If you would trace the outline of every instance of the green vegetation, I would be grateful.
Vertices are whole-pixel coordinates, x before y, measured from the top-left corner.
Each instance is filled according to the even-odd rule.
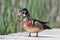
[[[59,12],[56,13],[55,12],[55,16],[52,12],[51,14],[52,6],[52,0],[46,0],[48,1],[44,0],[0,0],[0,34],[3,35],[16,32],[23,32],[25,30],[21,27],[20,23],[22,19],[21,15],[19,18],[18,16],[19,10],[22,8],[27,8],[28,9],[31,16],[33,18],[43,21],[49,21],[51,23],[48,24],[46,24],[53,28],[58,27],[60,26],[59,24],[60,22],[56,22],[56,19],[57,15],[59,15]],[[57,0],[57,3],[59,3],[60,1]],[[59,7],[56,9],[59,11]],[[52,13],[53,16],[51,16]],[[58,4],[57,6],[59,6]],[[57,13],[58,13],[58,14],[57,14]]]

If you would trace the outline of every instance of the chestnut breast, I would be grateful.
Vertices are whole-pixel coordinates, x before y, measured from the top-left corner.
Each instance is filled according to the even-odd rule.
[[[31,27],[32,25],[32,20],[31,20],[26,17],[25,17],[22,22],[22,26],[25,27]]]

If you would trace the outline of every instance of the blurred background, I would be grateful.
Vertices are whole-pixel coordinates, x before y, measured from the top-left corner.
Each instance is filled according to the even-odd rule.
[[[47,21],[51,23],[46,24],[52,28],[60,28],[60,0],[0,0],[0,35],[5,35],[6,34],[19,32],[23,32],[24,30],[20,24],[20,23],[22,19],[21,15],[19,18],[18,16],[19,10],[22,8],[27,8],[28,9],[31,16],[31,18],[33,18],[37,19],[41,21]]]

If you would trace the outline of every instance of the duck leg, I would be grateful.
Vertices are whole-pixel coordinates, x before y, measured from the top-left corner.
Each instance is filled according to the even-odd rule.
[[[29,34],[29,37],[31,37],[31,31]]]
[[[38,37],[38,31],[36,34],[36,37]]]

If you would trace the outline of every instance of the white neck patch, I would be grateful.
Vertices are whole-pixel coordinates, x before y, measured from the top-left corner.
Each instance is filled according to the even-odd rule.
[[[26,16],[24,13],[23,16]]]

